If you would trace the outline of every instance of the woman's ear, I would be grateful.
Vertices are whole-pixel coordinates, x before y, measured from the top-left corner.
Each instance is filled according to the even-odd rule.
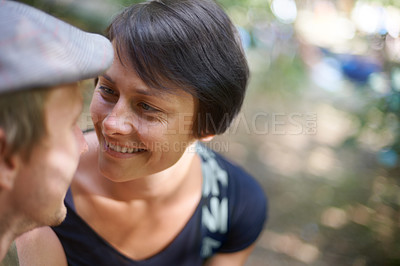
[[[208,142],[212,140],[215,136],[216,135],[206,135],[208,136],[204,136],[199,139],[204,142]]]
[[[9,156],[7,153],[7,145],[6,136],[4,131],[1,127],[0,130],[0,191],[3,190],[11,190],[13,186],[15,180],[18,173],[18,165],[19,159],[17,154],[16,154]]]

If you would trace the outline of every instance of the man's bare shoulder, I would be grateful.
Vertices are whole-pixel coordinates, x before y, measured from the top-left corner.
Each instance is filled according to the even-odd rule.
[[[46,226],[47,227],[43,227],[37,228],[22,235],[16,239],[16,243],[20,265],[21,266],[39,266],[61,265],[59,266],[67,265],[66,257],[62,246],[57,236],[51,228]]]

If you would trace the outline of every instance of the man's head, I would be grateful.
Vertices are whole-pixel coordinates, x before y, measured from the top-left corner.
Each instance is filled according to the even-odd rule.
[[[77,82],[81,80],[95,77],[103,72],[111,65],[113,58],[113,48],[107,39],[99,35],[87,33],[29,6],[16,2],[0,1],[0,235],[5,232],[8,221],[3,221],[4,217],[10,217],[21,228],[13,228],[21,233],[33,227],[41,225],[53,225],[61,222],[65,215],[63,199],[79,160],[79,143],[82,136],[76,125],[82,106],[82,99]]]
[[[22,120],[17,123],[18,128],[11,126],[12,130],[6,130],[11,127],[5,126],[6,131],[0,128],[0,143],[5,147],[0,154],[0,192],[8,196],[7,204],[13,207],[12,211],[17,213],[22,218],[23,224],[33,227],[40,225],[57,225],[64,219],[66,212],[63,200],[78,163],[80,152],[80,136],[76,124],[82,109],[82,96],[76,82],[71,84],[56,86],[49,89],[38,90],[30,94],[29,104],[19,112],[9,113],[6,117],[6,121],[11,117]],[[27,92],[17,92],[10,103],[26,100],[28,95],[23,94]],[[25,129],[25,133],[18,134]],[[23,142],[21,146],[18,141]],[[26,228],[21,228],[24,232]],[[26,136],[27,140],[23,141]]]

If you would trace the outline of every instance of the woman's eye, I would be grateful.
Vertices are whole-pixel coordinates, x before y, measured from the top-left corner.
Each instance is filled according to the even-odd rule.
[[[114,90],[111,89],[103,86],[100,86],[99,89],[103,92],[110,95],[114,95],[115,94]]]
[[[166,113],[160,109],[155,108],[148,104],[143,102],[138,103],[138,105],[140,109],[140,114],[146,119],[153,122],[160,122],[165,123],[166,119]]]
[[[143,110],[148,111],[158,111],[158,110],[145,103],[139,103],[139,105]]]

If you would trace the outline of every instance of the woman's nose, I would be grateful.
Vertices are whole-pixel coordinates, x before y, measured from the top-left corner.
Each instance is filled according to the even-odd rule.
[[[133,114],[124,108],[117,104],[118,105],[115,105],[111,113],[106,116],[102,123],[103,123],[103,129],[105,134],[110,135],[119,134],[124,135],[131,134],[135,132],[134,121],[135,121],[134,116],[134,114]]]

